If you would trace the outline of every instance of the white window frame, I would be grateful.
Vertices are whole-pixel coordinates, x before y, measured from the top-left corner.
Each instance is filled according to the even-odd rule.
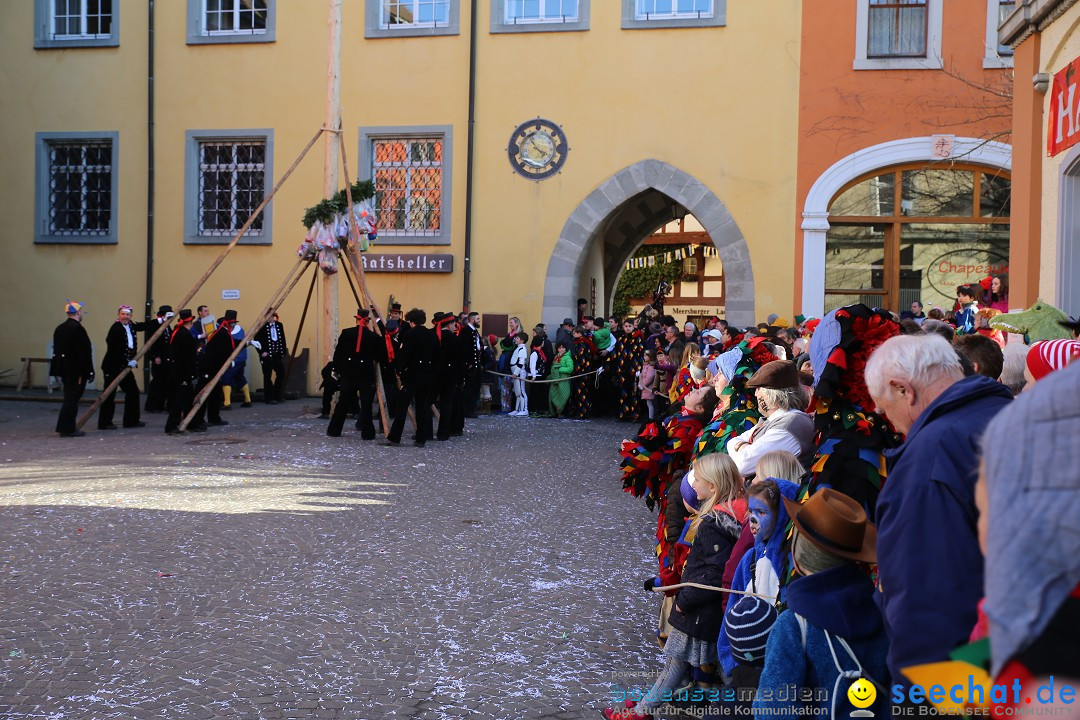
[[[105,132],[41,132],[36,134],[35,223],[35,243],[74,244],[116,244],[118,240],[118,195],[119,177],[118,164],[119,152],[118,131]],[[54,233],[50,230],[51,206],[51,147],[60,144],[90,144],[109,143],[111,152],[110,163],[110,205],[109,226],[106,232],[66,232]]]
[[[561,16],[557,18],[517,19],[511,17],[508,6],[513,2],[521,2],[521,0],[491,0],[491,33],[538,32],[582,31],[589,30],[590,0],[577,0],[577,12],[575,16]],[[542,6],[555,0],[540,0]]]
[[[944,0],[927,0],[927,32],[925,57],[868,58],[869,32],[869,0],[857,0],[856,23],[856,44],[853,70],[939,70],[944,68],[942,56],[942,21]]]
[[[110,22],[110,32],[93,34],[86,33],[88,0],[79,0],[81,34],[55,35],[56,0],[34,0],[35,30],[35,48],[41,49],[71,47],[114,47],[119,45],[119,17],[118,6],[121,0],[112,0],[112,6],[109,12]]]
[[[540,24],[573,22],[577,20],[580,12],[580,8],[572,16],[548,14],[547,10],[549,6],[562,9],[565,0],[537,0],[540,9],[539,16],[535,18],[515,17],[511,14],[513,6],[520,6],[524,10],[525,3],[531,0],[503,0],[504,10],[504,22],[511,24]]]
[[[675,10],[671,13],[659,14],[647,14],[640,12],[640,0],[622,0],[622,29],[641,29],[726,26],[726,6],[727,0],[711,0],[712,8],[710,14],[686,13],[680,13]],[[677,0],[672,0],[673,8],[677,7]]]
[[[442,139],[442,149],[440,201],[440,225],[436,234],[386,228],[382,226],[378,227],[379,243],[389,245],[449,245],[451,241],[453,166],[453,129],[451,125],[434,125],[430,126],[387,126],[359,128],[359,160],[363,179],[374,180],[374,142],[381,140]]]
[[[983,60],[983,69],[993,69],[1012,68],[1014,64],[1012,51],[1002,55],[1000,51],[1002,46],[999,40],[998,32],[1001,0],[987,0],[987,18],[985,48],[985,54]]]
[[[383,21],[383,9],[386,3],[390,2],[394,2],[399,5],[403,3],[412,3],[414,10],[414,18],[416,15],[416,11],[421,3],[434,5],[440,3],[445,4],[447,11],[447,22],[445,26],[450,24],[451,11],[452,9],[450,0],[379,0],[379,26],[381,30],[394,31],[398,29],[423,29],[443,27],[437,19],[430,22],[416,22],[392,24]]]
[[[209,30],[207,20],[207,0],[188,0],[187,45],[200,44],[266,43],[276,42],[276,22],[277,0],[266,0],[266,27],[261,29],[243,30],[239,29],[227,30]],[[238,26],[239,13],[243,11],[240,6],[241,0],[230,0],[233,2],[234,28]]]
[[[635,19],[644,22],[674,20],[695,20],[712,18],[715,13],[715,0],[710,0],[711,10],[703,14],[697,11],[685,13],[681,13],[677,10],[678,0],[671,0],[673,9],[670,13],[648,13],[640,11],[642,0],[635,0]]]
[[[258,34],[265,34],[268,28],[245,30],[240,29],[240,21],[241,13],[246,12],[251,12],[254,18],[255,9],[247,10],[241,7],[243,0],[227,0],[232,3],[232,11],[226,10],[224,16],[232,15],[233,29],[225,30],[206,30],[206,34],[210,36],[224,36]],[[208,0],[202,0],[202,8],[203,28],[209,28],[208,17],[209,10],[208,5]],[[269,19],[269,6],[267,6],[267,22]]]
[[[201,157],[201,146],[206,143],[220,144],[261,142],[265,144],[263,167],[263,197],[270,193],[273,183],[273,158],[274,142],[272,129],[225,129],[221,130],[186,130],[185,151],[185,185],[184,242],[188,244],[228,244],[235,235],[235,231],[199,232],[199,220],[202,210],[200,198],[203,179]],[[267,245],[272,243],[273,200],[262,211],[262,228],[258,232],[250,230],[240,239],[240,244]]]
[[[448,0],[448,22],[444,24],[440,23],[413,23],[391,24],[383,23],[383,9],[385,0],[366,0],[365,38],[378,38],[453,35],[460,34],[459,24],[461,0]]]

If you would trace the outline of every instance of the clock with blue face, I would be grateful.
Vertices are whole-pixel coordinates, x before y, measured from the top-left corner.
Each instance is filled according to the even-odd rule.
[[[569,149],[565,135],[560,127],[551,121],[538,118],[519,125],[512,134],[508,148],[508,154],[512,166],[517,173],[526,178],[539,181],[560,172],[566,160]]]

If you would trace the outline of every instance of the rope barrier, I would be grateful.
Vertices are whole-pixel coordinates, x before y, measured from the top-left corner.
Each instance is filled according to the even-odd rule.
[[[741,591],[690,582],[652,588],[654,592],[663,592],[689,587],[750,597],[756,597],[766,601],[771,604],[775,604],[777,598],[770,596],[764,595],[747,591]]]
[[[487,374],[519,380],[532,384],[547,384],[567,381],[584,377],[599,372],[603,368],[599,368],[581,374],[572,376],[565,378],[552,379],[534,380],[526,378],[522,378],[511,374],[500,373],[493,371],[483,371]]]

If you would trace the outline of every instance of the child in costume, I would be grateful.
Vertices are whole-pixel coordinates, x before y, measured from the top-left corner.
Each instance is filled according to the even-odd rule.
[[[644,337],[642,332],[635,327],[632,318],[622,323],[622,333],[616,342],[612,355],[611,366],[615,374],[618,392],[618,416],[620,420],[635,421],[641,419],[638,403],[638,381],[643,365]]]
[[[691,364],[701,356],[700,347],[695,343],[686,343],[682,356],[678,361],[677,372],[669,392],[669,401],[674,404],[680,401],[691,391],[696,387],[691,372]]]
[[[574,369],[573,358],[565,341],[556,342],[556,354],[552,366],[550,379],[557,380],[572,377]],[[548,397],[550,412],[554,418],[564,413],[570,398],[570,382],[564,381],[551,383],[548,392]]]
[[[510,361],[510,373],[514,376],[513,387],[516,400],[515,410],[508,414],[519,417],[528,416],[528,402],[525,379],[527,374],[527,367],[528,349],[526,345],[529,336],[523,332],[518,332],[514,338],[515,346]]]
[[[665,665],[653,686],[634,707],[622,710],[606,709],[603,716],[608,719],[631,720],[646,718],[690,678],[693,667],[712,673],[717,663],[716,641],[723,623],[723,593],[691,587],[684,587],[678,591],[670,618],[672,629],[664,647]],[[724,567],[741,530],[741,526],[734,503],[742,494],[742,479],[733,461],[725,455],[715,453],[696,462],[694,488],[701,507],[690,528],[695,537],[682,574],[682,581],[720,587]]]
[[[550,370],[549,365],[551,358],[547,356],[544,345],[546,338],[538,335],[531,340],[529,354],[529,362],[526,376],[531,380],[541,380],[547,377]],[[547,399],[550,388],[545,383],[528,383],[527,393],[532,411],[544,415],[548,414],[548,404]]]
[[[580,419],[588,419],[592,413],[592,397],[595,384],[595,377],[592,373],[597,367],[597,351],[592,339],[586,335],[586,329],[579,325],[572,330],[572,336],[574,340],[574,369],[573,374],[583,376],[571,381],[571,401],[567,413],[568,417]]]
[[[656,367],[655,354],[654,350],[645,350],[643,356],[643,362],[638,379],[637,385],[640,392],[641,400],[646,404],[648,421],[653,421],[656,417],[657,403],[655,395],[658,384],[658,377]]]
[[[591,321],[595,329],[592,332],[592,338],[598,352],[602,355],[607,355],[613,347],[615,342],[610,329],[606,327],[605,320],[601,317],[597,317]]]

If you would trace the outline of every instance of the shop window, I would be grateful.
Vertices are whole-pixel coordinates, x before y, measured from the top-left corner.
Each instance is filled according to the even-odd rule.
[[[841,190],[830,205],[830,229],[826,235],[826,311],[854,302],[895,310],[907,308],[914,300],[951,309],[956,287],[1008,269],[1010,182],[1007,172],[981,167],[959,165],[948,168],[924,165],[895,168],[858,179]]]

